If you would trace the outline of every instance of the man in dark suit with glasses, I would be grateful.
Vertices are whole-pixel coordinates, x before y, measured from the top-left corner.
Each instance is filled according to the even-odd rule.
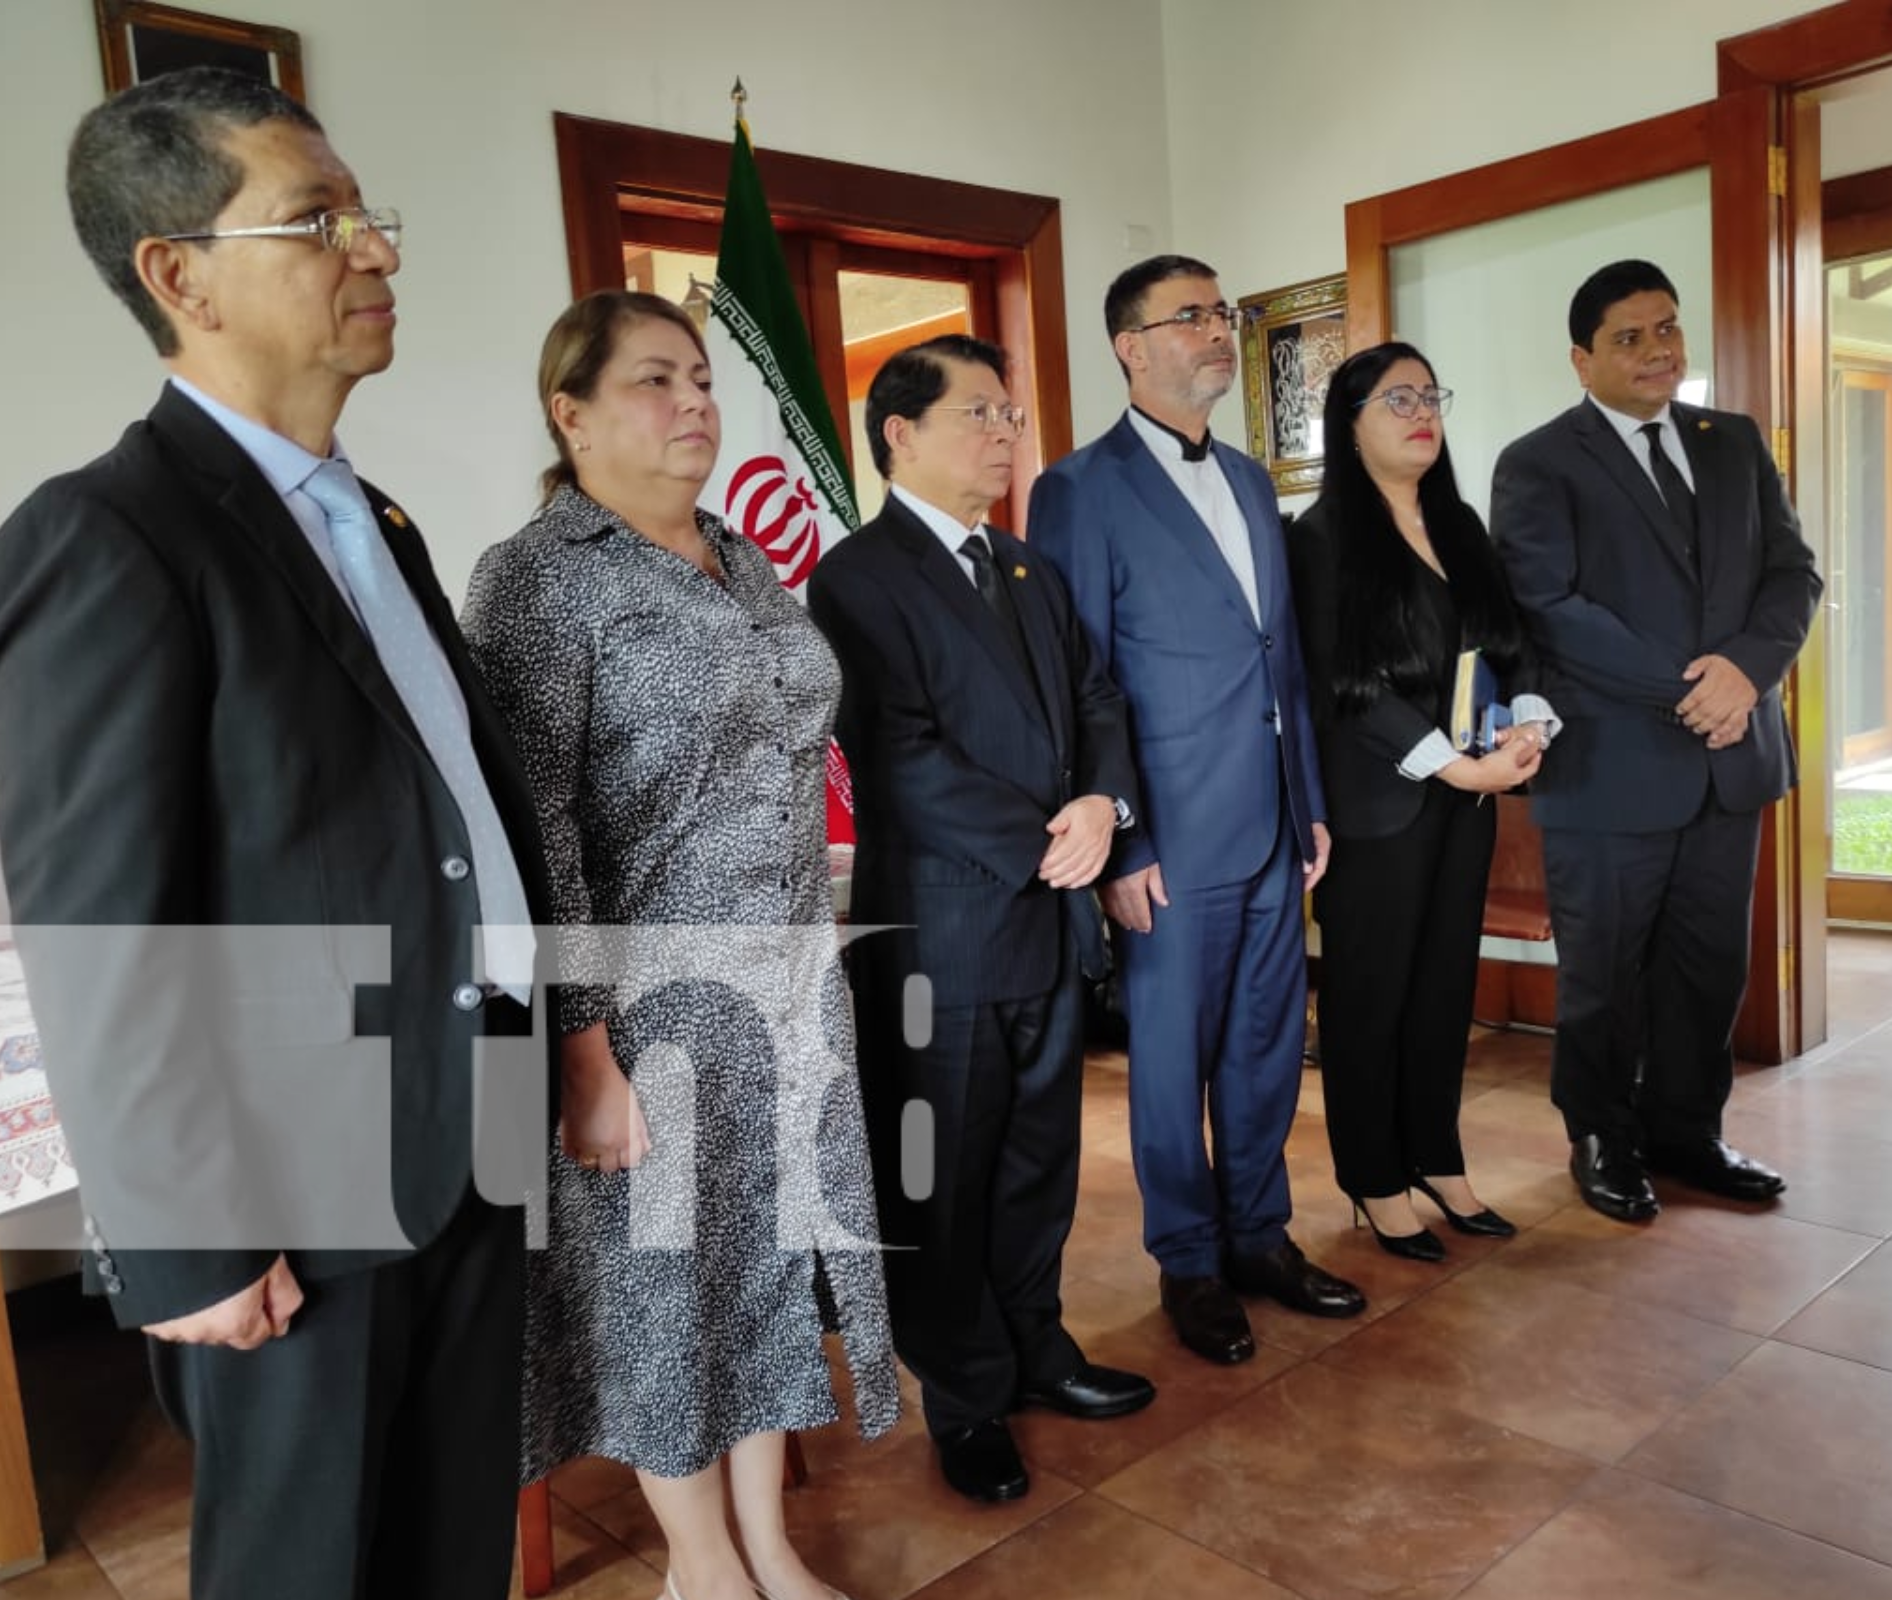
[[[817,564],[809,606],[842,662],[844,687],[837,732],[853,773],[858,841],[851,918],[883,927],[852,948],[862,1080],[881,1207],[896,1350],[921,1381],[926,1416],[948,1483],[978,1501],[1016,1498],[1029,1484],[1003,1415],[1019,1402],[1097,1420],[1134,1412],[1155,1396],[1144,1378],[1089,1363],[1062,1324],[1061,1260],[1077,1197],[1083,1051],[1082,975],[1101,972],[1102,931],[1088,889],[1137,804],[1121,698],[1088,649],[1055,571],[984,517],[1007,492],[1023,415],[1007,394],[1003,351],[965,335],[948,335],[895,354],[874,378],[867,399],[867,438],[890,491],[884,511]]]
[[[1234,1364],[1256,1353],[1241,1293],[1269,1298],[1305,1314],[1348,1318],[1366,1307],[1360,1291],[1310,1262],[1287,1232],[1292,1209],[1285,1150],[1300,1087],[1306,988],[1302,897],[1323,875],[1330,846],[1284,545],[1271,480],[1244,454],[1210,438],[1209,415],[1236,378],[1239,311],[1226,305],[1212,268],[1189,257],[1164,255],[1125,269],[1105,294],[1105,323],[1129,389],[1130,409],[1103,437],[1052,466],[1033,487],[1030,538],[1062,573],[1095,649],[1126,695],[1145,810],[1141,827],[1118,840],[1099,893],[1114,922],[1130,1031],[1131,1127],[1147,1249],[1159,1265],[1159,1295],[1183,1345],[1209,1361]]]
[[[89,1267],[119,1321],[147,1332],[161,1401],[195,1444],[191,1592],[201,1600],[326,1600],[384,1594],[500,1600],[508,1585],[517,1478],[523,1214],[475,1184],[475,1039],[524,1027],[533,977],[533,907],[545,903],[532,803],[499,719],[485,700],[416,530],[383,494],[356,478],[333,433],[348,394],[392,361],[399,214],[363,206],[355,180],[304,107],[251,77],[199,68],[147,81],[87,114],[69,151],[68,199],[87,254],[154,343],[171,376],[154,409],[98,461],[43,484],[0,528],[0,840],[47,1067],[82,1177]],[[542,1151],[545,1083],[520,1044],[525,1062],[526,1140]]]

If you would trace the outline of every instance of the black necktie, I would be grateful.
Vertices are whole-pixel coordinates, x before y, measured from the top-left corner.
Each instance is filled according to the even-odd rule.
[[[1673,521],[1683,537],[1685,548],[1691,563],[1698,564],[1696,502],[1693,492],[1663,446],[1661,422],[1652,421],[1641,426],[1639,430],[1648,442],[1653,478]]]
[[[972,565],[974,582],[979,594],[998,620],[1001,630],[1023,666],[1029,670],[1030,662],[1021,625],[1005,580],[999,572],[990,547],[982,533],[975,533],[965,538],[958,550]]]

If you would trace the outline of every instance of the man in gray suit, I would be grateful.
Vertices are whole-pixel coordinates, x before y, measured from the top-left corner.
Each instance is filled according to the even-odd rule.
[[[1574,368],[1589,398],[1506,448],[1495,467],[1492,531],[1546,667],[1546,692],[1566,719],[1556,753],[1533,784],[1560,970],[1552,1090],[1573,1145],[1571,1170],[1586,1204],[1616,1220],[1645,1221],[1659,1210],[1649,1171],[1737,1200],[1767,1201],[1785,1189],[1780,1175],[1721,1141],[1721,1114],[1732,1085],[1731,1035],[1745,986],[1761,811],[1791,787],[1796,771],[1779,689],[1805,639],[1822,585],[1771,456],[1751,418],[1675,403],[1687,366],[1676,291],[1658,266],[1631,259],[1600,268],[1575,293],[1568,316]]]
[[[357,182],[308,111],[266,83],[195,68],[150,79],[88,113],[69,152],[68,197],[87,254],[153,342],[170,375],[157,404],[103,457],[44,483],[0,528],[0,840],[46,1064],[83,1181],[90,1272],[120,1323],[148,1333],[160,1398],[195,1446],[190,1588],[197,1600],[342,1600],[372,1594],[498,1600],[508,1587],[517,1478],[524,1258],[523,1214],[475,1184],[475,1040],[527,1030],[533,907],[547,904],[532,799],[498,715],[486,700],[413,523],[350,467],[334,432],[352,387],[393,360],[399,214],[364,207]],[[307,928],[273,986],[225,983],[220,956],[236,968]],[[381,934],[379,975],[343,955],[361,942],[351,929]],[[343,1070],[370,1036],[387,1040],[370,1076]],[[362,1231],[377,1190],[399,1229]],[[313,1085],[317,1118],[286,1111],[284,1097]],[[481,1096],[482,1154],[505,1119]],[[496,983],[474,963],[477,927]],[[350,1178],[338,1221],[332,1173]]]

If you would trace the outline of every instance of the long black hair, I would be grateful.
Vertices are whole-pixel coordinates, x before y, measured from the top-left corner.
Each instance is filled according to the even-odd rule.
[[[1421,598],[1422,578],[1386,501],[1357,450],[1354,430],[1361,402],[1371,396],[1389,368],[1404,359],[1418,362],[1436,384],[1431,363],[1411,344],[1393,340],[1354,354],[1334,370],[1324,406],[1324,478],[1316,507],[1333,546],[1331,557],[1337,575],[1333,693],[1338,710],[1362,710],[1384,690],[1424,700],[1438,684],[1438,661],[1462,648],[1479,647],[1503,682],[1518,664],[1524,648],[1523,628],[1492,547],[1478,516],[1460,497],[1448,446],[1442,441],[1439,456],[1419,481],[1418,494],[1426,531],[1449,583],[1461,630],[1460,640],[1441,640],[1434,612]]]

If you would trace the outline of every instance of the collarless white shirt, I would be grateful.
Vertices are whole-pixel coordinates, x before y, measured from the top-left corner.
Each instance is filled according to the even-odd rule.
[[[1131,425],[1207,528],[1215,544],[1235,578],[1258,627],[1261,621],[1254,555],[1248,525],[1213,449],[1200,461],[1185,461],[1180,439],[1131,407],[1126,413]]]

